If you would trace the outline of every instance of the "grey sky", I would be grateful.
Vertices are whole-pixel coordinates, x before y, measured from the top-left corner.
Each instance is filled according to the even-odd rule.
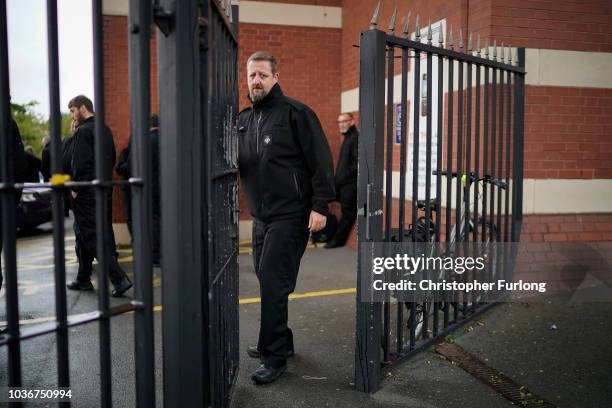
[[[12,103],[24,103],[33,100],[40,102],[34,110],[48,118],[49,107],[47,52],[46,0],[7,0],[10,82]],[[59,50],[60,74],[60,101],[62,111],[67,111],[67,103],[75,95],[84,94],[93,99],[93,58],[91,2],[80,0],[58,0]]]

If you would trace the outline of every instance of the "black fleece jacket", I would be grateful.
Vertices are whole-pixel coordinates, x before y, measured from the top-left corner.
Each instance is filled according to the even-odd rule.
[[[328,143],[316,114],[306,105],[284,95],[277,83],[264,99],[241,112],[238,119],[239,161],[240,177],[252,215],[265,222],[295,218],[307,218],[311,209],[323,215],[328,215],[328,202],[335,198],[332,156]]]

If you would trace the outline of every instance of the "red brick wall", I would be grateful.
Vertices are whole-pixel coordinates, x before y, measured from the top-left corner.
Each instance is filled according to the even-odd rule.
[[[587,51],[612,52],[612,3],[608,0],[558,1],[548,0],[526,1],[496,0],[492,1],[490,26],[491,32],[498,40],[516,46],[535,48]]]
[[[594,179],[612,179],[612,89],[576,88],[560,87],[526,86],[525,122],[525,178]]]
[[[524,216],[521,238],[521,241],[545,242],[566,241],[612,241],[612,214],[568,214],[566,215],[528,215]]]
[[[340,110],[341,30],[337,29],[253,24],[240,24],[240,52],[239,73],[240,109],[245,108],[249,103],[246,97],[248,92],[246,77],[246,61],[253,52],[260,50],[268,50],[278,59],[279,82],[285,94],[301,101],[312,108],[320,120],[331,147],[334,160],[336,160],[341,142],[336,120]],[[241,199],[241,219],[249,219],[250,215],[243,196]]]

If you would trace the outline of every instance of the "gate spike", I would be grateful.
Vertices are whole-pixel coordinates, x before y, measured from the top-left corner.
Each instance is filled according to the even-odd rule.
[[[376,29],[376,25],[377,26],[380,13],[381,5],[381,0],[379,0],[379,1],[374,11],[370,24],[370,29]]]
[[[476,45],[477,50],[477,54],[480,58],[481,54],[481,41],[480,34],[479,32],[477,39],[477,47]]]
[[[505,61],[505,51],[504,44],[502,41],[501,47],[501,51],[500,49],[501,55],[501,62],[504,63]]]
[[[409,11],[407,16],[406,21],[404,25],[403,32],[403,38],[408,38],[410,30],[410,24],[411,12]]]
[[[458,44],[460,49],[463,49],[464,46],[463,41],[462,29],[460,27],[459,34],[459,44]]]
[[[471,53],[472,49],[472,32],[469,32],[468,37],[467,49],[468,53]]]
[[[440,22],[439,29],[439,35],[438,39],[439,47],[442,48],[444,47],[444,36],[442,24]]]
[[[497,47],[496,40],[494,40],[493,51],[493,60],[497,61]]]
[[[394,34],[396,22],[397,14],[397,8],[396,6],[392,15],[388,29],[388,34]]]
[[[432,43],[432,37],[433,37],[431,25],[431,20],[429,17],[428,24],[427,41],[428,45],[431,45]]]
[[[449,40],[449,47],[451,50],[454,49],[454,37],[452,23],[450,27]]]
[[[485,58],[488,59],[489,59],[489,40],[487,36],[485,46]]]
[[[508,46],[508,64],[511,65],[512,65],[512,48],[509,44]]]
[[[415,33],[415,41],[420,42],[421,35],[420,34],[419,16],[418,13],[416,18]]]
[[[515,53],[515,59],[514,57],[515,65],[517,66],[519,65],[518,50],[518,48],[516,48]]]

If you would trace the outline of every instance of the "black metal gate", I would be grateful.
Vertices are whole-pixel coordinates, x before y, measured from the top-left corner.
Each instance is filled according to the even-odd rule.
[[[461,30],[455,39],[452,28],[445,48],[445,29],[442,22],[421,29],[417,18],[412,38],[409,14],[401,36],[395,36],[396,9],[387,33],[376,29],[380,7],[379,3],[369,31],[361,32],[360,49],[360,119],[358,201],[358,236],[359,240],[357,300],[356,386],[360,391],[375,392],[380,388],[383,369],[398,363],[427,347],[490,306],[459,293],[454,302],[400,302],[389,296],[385,302],[372,302],[362,290],[362,279],[369,273],[366,252],[376,242],[408,241],[429,243],[482,242],[517,242],[520,235],[522,212],[524,76],[525,49],[515,49],[485,45],[482,50],[479,37],[474,48],[471,32],[465,44]],[[399,165],[394,177],[394,151],[398,149]],[[506,273],[511,263],[500,262],[500,274]],[[400,92],[394,93],[396,74]]]
[[[238,73],[237,8],[226,0],[130,0],[128,20],[132,147],[132,177],[127,181],[110,181],[103,136],[104,100],[103,32],[102,0],[93,0],[94,78],[96,120],[95,141],[96,180],[77,182],[67,181],[62,172],[62,154],[60,125],[57,0],[47,0],[50,117],[52,182],[35,185],[53,188],[53,226],[55,293],[55,318],[54,322],[20,326],[18,294],[14,195],[24,184],[15,181],[10,165],[13,153],[8,149],[10,133],[8,52],[6,2],[0,0],[0,183],[3,248],[5,267],[7,333],[0,341],[8,350],[8,387],[22,387],[21,341],[55,333],[57,348],[57,387],[70,387],[69,328],[92,322],[99,323],[100,393],[101,406],[112,406],[112,387],[110,318],[119,314],[134,312],[134,345],[136,405],[140,407],[156,407],[153,296],[152,239],[152,148],[149,135],[150,97],[150,51],[151,23],[157,24],[160,119],[161,203],[164,406],[228,406],[238,367],[238,280],[237,151],[236,126]],[[96,223],[103,226],[108,209],[107,192],[115,186],[126,183],[131,185],[133,216],[134,300],[110,307],[108,282],[110,250],[102,245],[110,231],[97,227],[98,255],[98,310],[86,315],[68,316],[65,260],[64,193],[72,187],[88,187],[96,192]]]

